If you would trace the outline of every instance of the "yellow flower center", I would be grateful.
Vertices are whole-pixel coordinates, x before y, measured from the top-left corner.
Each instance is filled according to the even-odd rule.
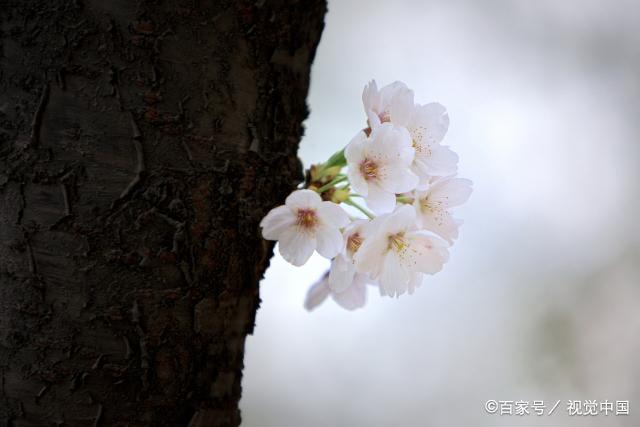
[[[404,232],[399,232],[388,237],[388,250],[394,250],[399,253],[403,252],[407,248],[407,244],[404,238]]]
[[[372,180],[377,178],[378,174],[378,165],[374,161],[369,159],[365,159],[365,161],[360,164],[360,171],[366,180]]]

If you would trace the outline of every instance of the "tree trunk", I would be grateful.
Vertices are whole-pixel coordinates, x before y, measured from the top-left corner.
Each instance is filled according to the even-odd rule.
[[[326,1],[84,0],[0,0],[0,426],[238,426],[244,339],[252,331],[259,300],[258,285],[274,247],[261,239],[258,224],[266,212],[284,199],[303,175],[295,153],[303,131],[310,67],[323,26]]]

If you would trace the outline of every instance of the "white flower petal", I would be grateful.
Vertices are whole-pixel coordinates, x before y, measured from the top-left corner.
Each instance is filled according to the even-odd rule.
[[[419,184],[419,177],[411,171],[408,166],[398,163],[394,163],[392,164],[388,164],[381,168],[380,175],[384,177],[380,182],[380,187],[391,193],[396,194],[412,191]]]
[[[389,251],[383,260],[383,265],[379,280],[380,285],[384,290],[386,295],[391,296],[398,296],[406,292],[410,278],[409,273],[405,267],[401,264],[400,260],[395,251]]]
[[[310,287],[308,291],[306,296],[304,305],[307,310],[311,311],[322,303],[327,298],[330,293],[330,290],[327,283],[328,277],[326,273],[322,278]]]
[[[348,162],[353,162],[358,163],[364,159],[364,149],[365,145],[368,141],[368,137],[363,131],[359,131],[351,140],[347,145],[344,152],[345,158]]]
[[[342,255],[338,255],[332,260],[328,283],[330,288],[334,292],[343,292],[352,285],[356,271],[355,267],[352,262],[347,259]]]
[[[263,219],[260,224],[262,228],[262,234],[265,239],[270,240],[278,240],[282,234],[290,227],[294,226],[296,220],[295,216],[289,207],[282,205],[284,206],[279,206],[271,210]]]
[[[377,214],[387,213],[393,211],[396,204],[396,197],[394,193],[388,192],[383,189],[377,185],[370,185],[369,188],[368,194],[365,199],[367,206]]]
[[[285,260],[296,266],[301,266],[310,258],[317,244],[315,236],[311,234],[303,232],[299,232],[295,226],[285,231],[281,236],[279,240],[279,251]]]
[[[419,217],[421,221],[421,225],[423,229],[433,232],[437,234],[452,244],[455,239],[457,239],[460,222],[454,219],[449,211],[441,210],[426,210],[422,209]]]
[[[416,107],[415,114],[411,124],[414,126],[419,126],[424,128],[425,132],[424,136],[426,140],[432,143],[438,143],[444,138],[449,126],[449,118],[445,107],[438,103],[430,103],[425,105]]]
[[[358,169],[358,166],[353,166],[349,165],[348,176],[351,187],[356,193],[364,197],[368,196],[368,184]]]
[[[417,218],[415,209],[410,205],[405,204],[398,207],[395,211],[389,218],[387,222],[386,229],[386,234],[394,234],[402,231],[413,230],[417,228]]]
[[[366,283],[364,279],[360,278],[356,278],[348,288],[341,292],[332,292],[331,295],[334,300],[342,307],[348,310],[354,310],[363,307],[366,302]],[[361,277],[365,275],[357,275]]]
[[[379,232],[379,222],[377,217],[370,225],[370,229],[376,230],[376,235],[371,235],[365,239],[362,245],[354,256],[354,260],[357,271],[363,273],[369,273],[372,278],[378,278],[381,268],[381,259],[385,254],[388,243],[385,236]]]
[[[291,208],[314,208],[321,203],[322,199],[315,191],[304,189],[294,191],[288,196],[285,202],[286,205]]]
[[[319,254],[326,258],[331,259],[339,253],[343,245],[343,239],[342,235],[338,229],[334,227],[322,224],[318,226],[316,234],[317,248],[316,248]]]
[[[459,158],[457,154],[447,146],[442,146],[434,143],[426,153],[419,155],[420,159],[424,164],[429,175],[438,176],[443,176],[455,174],[457,170],[457,165]]]
[[[450,178],[438,181],[431,187],[429,193],[429,199],[440,202],[447,207],[453,207],[458,206],[466,202],[469,198],[472,191],[472,181],[462,178]]]
[[[378,91],[377,84],[375,80],[371,80],[365,87],[362,94],[362,99],[365,110],[376,109],[379,107],[379,96]]]
[[[401,87],[396,87],[393,96],[389,99],[387,108],[389,112],[391,122],[400,126],[406,127],[410,121],[413,114],[415,106],[414,101],[414,95],[413,91],[409,89],[402,83],[396,81],[403,86]]]
[[[323,223],[328,224],[335,227],[342,228],[349,224],[349,217],[347,213],[337,204],[329,201],[324,201],[319,205],[317,209],[318,215],[320,219]]]
[[[408,247],[401,259],[403,266],[413,272],[420,272],[430,274],[434,274],[442,269],[444,263],[448,261],[449,256],[446,243],[440,239],[419,233],[413,233],[405,237]]]

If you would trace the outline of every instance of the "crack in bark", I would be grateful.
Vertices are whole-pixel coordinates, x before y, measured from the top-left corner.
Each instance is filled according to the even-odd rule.
[[[40,400],[48,390],[49,389],[49,385],[44,385],[37,394],[35,398],[36,405],[37,403],[38,405]]]
[[[40,137],[40,133],[44,112],[46,108],[48,102],[49,94],[49,83],[47,82],[43,87],[41,96],[36,110],[31,124],[31,132],[29,145],[36,147],[39,143]]]
[[[28,231],[23,227],[23,234],[25,242],[27,248],[28,262],[29,271],[33,277],[37,275],[37,264],[35,258]]]
[[[103,406],[102,404],[98,404],[98,408],[97,413],[94,419],[93,426],[94,427],[98,427],[102,419],[103,413]]]
[[[121,201],[129,197],[142,180],[143,176],[146,171],[143,147],[142,144],[142,135],[138,126],[132,113],[130,113],[130,120],[132,131],[132,140],[136,153],[136,167],[135,171],[136,173],[132,180],[122,192],[118,198],[112,204],[112,210]]]

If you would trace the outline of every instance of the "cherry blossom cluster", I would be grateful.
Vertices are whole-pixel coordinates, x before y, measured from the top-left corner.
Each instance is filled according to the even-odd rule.
[[[379,89],[374,80],[364,88],[362,99],[367,118],[367,127],[356,134],[346,147],[321,164],[310,166],[304,188],[293,191],[282,205],[271,210],[261,222],[263,238],[278,241],[282,258],[296,266],[302,266],[315,251],[331,260],[331,267],[325,276],[310,288],[305,303],[307,309],[313,309],[330,295],[342,307],[352,310],[365,305],[367,286],[377,286],[381,295],[398,296],[406,292],[410,294],[420,285],[425,275],[439,272],[449,257],[449,249],[457,237],[461,221],[452,216],[452,209],[466,202],[472,190],[472,181],[456,177],[458,155],[442,142],[450,123],[445,107],[437,103],[422,105],[414,103],[414,93],[403,82],[395,82]],[[341,205],[349,206],[349,214]]]

